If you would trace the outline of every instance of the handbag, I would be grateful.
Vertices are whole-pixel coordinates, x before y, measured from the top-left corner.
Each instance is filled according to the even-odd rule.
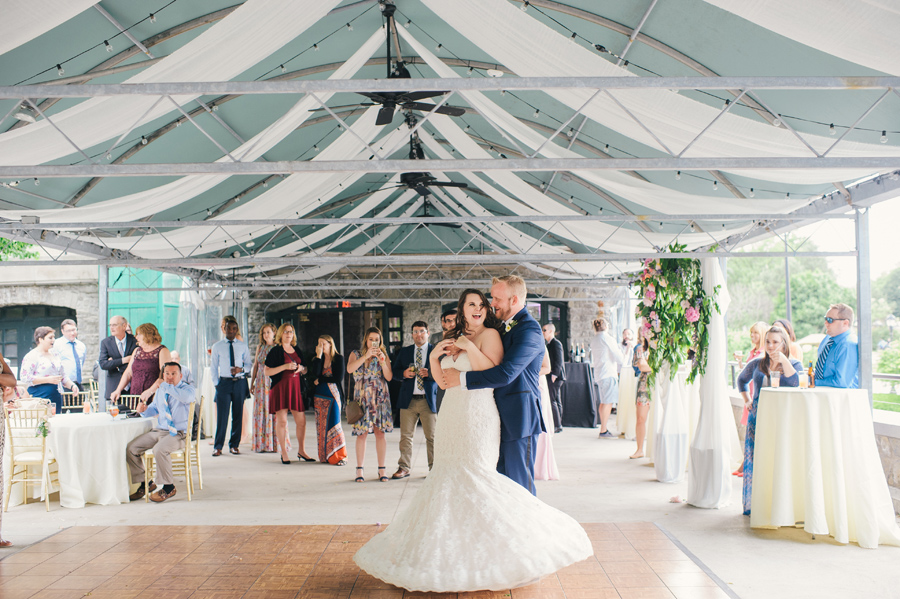
[[[354,424],[363,418],[363,411],[362,407],[358,401],[352,399],[347,402],[346,414],[348,424]]]

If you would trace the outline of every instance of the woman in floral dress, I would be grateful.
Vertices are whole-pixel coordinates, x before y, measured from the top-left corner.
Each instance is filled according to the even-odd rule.
[[[385,474],[386,443],[385,434],[393,431],[393,421],[388,383],[392,377],[392,370],[381,332],[377,327],[371,327],[365,333],[362,349],[353,351],[350,355],[347,370],[354,377],[354,400],[361,405],[363,414],[361,419],[352,425],[352,435],[356,437],[356,453],[357,465],[355,482],[364,482],[363,471],[367,436],[371,433],[375,434],[379,481],[386,482],[390,480]]]
[[[311,376],[315,388],[314,395],[314,403],[316,418],[318,457],[320,462],[341,466],[346,464],[347,450],[341,422],[341,406],[343,398],[344,358],[336,352],[333,338],[328,335],[321,335],[318,339],[315,357],[310,368]]]
[[[251,392],[254,396],[253,411],[252,441],[251,448],[253,452],[275,452],[276,440],[274,432],[275,416],[269,413],[270,378],[265,374],[265,363],[268,353],[274,346],[276,331],[275,325],[271,323],[265,323],[259,331],[259,342],[255,354],[253,369],[251,377]]]
[[[633,459],[644,457],[644,442],[646,435],[647,421],[650,404],[650,395],[648,381],[650,370],[647,360],[647,354],[649,349],[646,337],[641,344],[635,346],[632,359],[632,365],[638,378],[636,384],[636,398],[635,402],[636,414],[635,435],[637,446],[636,452],[629,457]]]

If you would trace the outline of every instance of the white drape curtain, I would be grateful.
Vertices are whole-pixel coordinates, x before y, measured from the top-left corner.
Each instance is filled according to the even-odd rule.
[[[720,312],[712,312],[709,327],[709,342],[706,372],[700,383],[701,406],[699,422],[690,449],[690,460],[688,476],[688,502],[696,507],[707,508],[723,508],[731,503],[733,477],[730,472],[741,460],[741,451],[725,378],[726,364],[726,345],[724,316],[730,303],[730,298],[718,258],[701,258],[701,271],[704,292],[711,298],[716,286],[722,285],[716,297]]]
[[[625,199],[657,212],[668,214],[709,213],[768,214],[789,212],[805,205],[806,201],[762,200],[723,199],[685,193],[635,178],[623,172],[613,171],[575,171],[578,175],[593,184]],[[507,133],[516,139],[527,148],[533,151],[541,147],[546,138],[518,120],[508,112],[479,92],[460,92],[462,96],[474,107]],[[409,32],[404,29],[399,33],[441,78],[456,78],[460,77],[453,69],[447,66]],[[580,154],[551,142],[542,147],[540,154],[549,158],[582,158]]]
[[[23,214],[38,216],[44,222],[70,222],[74,220],[100,222],[143,218],[186,202],[226,180],[229,175],[190,175],[163,185],[125,196],[71,209],[62,210],[58,209],[27,211],[9,211],[5,213],[11,217],[19,217]],[[312,97],[303,97],[284,115],[271,125],[233,151],[231,155],[244,162],[256,160],[295,131],[298,126],[313,115],[309,110],[320,106]],[[364,65],[383,41],[383,28],[375,31],[366,43],[328,79],[349,79]],[[323,154],[332,155],[334,159],[340,159],[359,148],[360,144],[352,134],[346,132],[339,139],[324,150]],[[368,133],[357,131],[366,141],[371,141],[379,130],[374,127],[374,116]],[[299,173],[293,176],[307,181],[306,186],[312,188],[315,182],[307,177],[315,177],[318,173]],[[333,94],[325,93],[318,96],[323,102],[327,101]],[[224,156],[215,162],[230,162],[231,158]]]
[[[36,38],[79,14],[97,3],[97,0],[5,0],[2,4],[2,18],[0,18],[0,54],[3,54]]]
[[[229,81],[288,43],[324,17],[341,0],[248,0],[236,10],[164,59],[129,79],[124,83],[211,81]],[[114,138],[134,126],[149,122],[176,109],[170,101],[164,98],[151,109],[160,98],[151,96],[131,97],[101,97],[89,99],[51,116],[54,123],[76,144],[83,150]],[[42,164],[72,154],[77,151],[46,119],[27,126],[0,134],[0,164],[11,165]],[[172,97],[180,105],[198,98],[199,94]]]
[[[900,3],[893,0],[704,0],[709,4],[723,9],[757,25],[795,41],[823,52],[887,74],[900,75],[900,38],[897,34],[900,29]]]
[[[424,4],[474,44],[518,75],[538,77],[635,76],[549,27],[505,0],[422,0]],[[674,152],[678,153],[719,114],[720,109],[668,90],[613,90],[613,95]],[[813,157],[812,153],[789,130],[729,113],[692,146],[685,156],[765,157],[774,156]],[[590,119],[657,150],[663,151],[659,144],[609,97],[599,94],[582,112]],[[846,180],[870,175],[872,171],[856,169],[830,169],[766,170],[741,169],[733,171],[742,175],[770,181],[811,184]],[[830,154],[834,156],[900,156],[900,147],[843,142]],[[551,89],[548,94],[573,109],[579,109],[591,96],[594,90],[574,89]],[[829,136],[804,135],[808,143],[822,153],[835,141]]]

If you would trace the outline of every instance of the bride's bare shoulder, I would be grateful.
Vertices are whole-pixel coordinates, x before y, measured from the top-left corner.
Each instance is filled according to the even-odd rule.
[[[495,329],[491,328],[486,328],[479,334],[477,339],[480,345],[487,341],[488,342],[493,342],[501,340],[499,332]]]

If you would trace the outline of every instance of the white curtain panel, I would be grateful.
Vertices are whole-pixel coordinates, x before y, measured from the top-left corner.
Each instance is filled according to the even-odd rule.
[[[685,193],[638,179],[624,172],[616,171],[573,171],[589,182],[607,191],[655,212],[666,214],[719,214],[723,213],[740,214],[769,214],[790,212],[806,204],[805,200],[752,200],[733,198],[715,198]],[[541,147],[546,138],[525,124],[479,92],[461,92],[462,96],[475,108],[502,129],[532,151]],[[442,78],[459,78],[458,74],[440,60],[413,36],[405,30],[399,32],[427,64]],[[550,158],[582,158],[580,154],[551,142],[542,146],[541,155]]]
[[[0,54],[3,54],[34,39],[79,14],[97,3],[97,0],[4,0],[0,5],[2,16],[0,20]]]
[[[236,10],[164,59],[131,78],[125,83],[229,81],[294,39],[326,15],[341,0],[248,0]],[[114,138],[134,126],[149,122],[176,109],[169,100],[164,99],[151,110],[160,97],[148,96],[100,97],[89,99],[51,116],[52,121],[80,148],[85,149]],[[36,123],[0,134],[0,164],[14,166],[46,163],[71,154],[77,150],[47,121],[43,119]],[[172,96],[181,105],[196,99],[200,94]]]
[[[725,10],[766,29],[820,51],[889,75],[900,75],[900,38],[897,34],[900,29],[900,4],[895,0],[704,0],[709,4]]]
[[[40,217],[43,223],[80,221],[91,222],[120,221],[124,219],[139,219],[158,213],[186,202],[226,180],[230,175],[190,175],[151,189],[73,209],[56,209],[25,211],[10,211],[6,213],[11,219],[26,214]],[[232,156],[244,162],[254,161],[282,141],[300,125],[313,115],[309,110],[320,106],[312,97],[303,97],[286,113],[274,123],[233,151]],[[330,79],[349,79],[359,70],[382,44],[384,35],[383,29],[378,29],[358,51],[331,75]],[[350,151],[355,139],[352,134],[346,133],[339,138],[345,141],[335,148],[345,152]],[[371,136],[363,138],[371,140],[377,131],[372,116]],[[333,93],[323,93],[317,96],[325,103]],[[215,161],[222,163],[231,162],[231,158],[225,156]],[[346,154],[336,153],[334,159],[342,159]],[[361,118],[357,121],[368,122]]]
[[[545,25],[505,0],[422,0],[424,4],[473,43],[520,77],[594,77],[603,76],[618,77],[635,76]],[[665,143],[676,155],[720,113],[719,109],[668,90],[613,90],[612,94]],[[725,115],[687,151],[686,157],[711,156],[736,157],[813,157],[812,153],[788,130],[730,113]],[[582,111],[588,118],[657,150],[665,151],[644,129],[607,96],[600,94]],[[814,184],[853,179],[873,174],[869,169],[809,169],[787,170],[734,169],[736,173],[764,180],[789,183]],[[900,147],[842,141],[830,156],[900,156]],[[573,109],[578,109],[594,94],[592,89],[553,89],[546,91],[549,95]],[[803,135],[808,143],[822,153],[835,141],[829,136]]]
[[[709,327],[709,342],[706,374],[700,378],[700,390],[701,404],[699,419],[690,449],[690,458],[688,474],[688,503],[697,507],[718,509],[730,505],[733,481],[732,470],[740,461],[742,456],[725,378],[727,349],[724,320],[730,301],[725,278],[719,265],[718,258],[701,258],[701,272],[704,292],[711,298],[717,285],[721,286],[716,299],[721,313],[712,312]]]
[[[230,226],[225,229],[187,227],[161,235],[155,234],[147,235],[135,246],[133,240],[118,238],[104,240],[109,246],[121,249],[130,249],[137,255],[144,257],[180,257],[179,251],[189,253],[201,240],[204,246],[222,245],[248,241],[252,236],[270,229],[251,222],[255,220],[273,218],[292,218],[318,208],[343,191],[365,173],[325,172],[304,172],[291,175],[250,201],[235,205],[232,209],[212,219],[225,221],[242,220],[251,221],[245,226]],[[363,148],[359,138],[369,142],[384,130],[374,125],[379,107],[371,107],[357,119],[352,126],[315,157],[311,161],[328,161],[350,157],[363,160],[372,155]],[[390,144],[402,136],[403,132],[394,131],[385,138],[384,144]]]

